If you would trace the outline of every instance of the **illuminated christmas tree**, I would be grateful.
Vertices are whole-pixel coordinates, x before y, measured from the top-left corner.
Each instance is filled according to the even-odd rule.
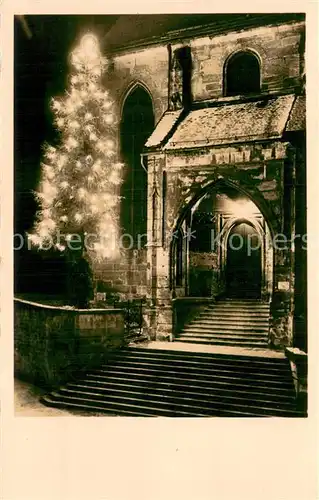
[[[55,116],[55,125],[61,132],[61,144],[58,148],[49,145],[45,147],[40,188],[36,194],[41,206],[34,233],[30,238],[33,243],[43,248],[53,244],[58,250],[64,250],[73,235],[84,237],[87,232],[95,236],[90,238],[89,251],[95,253],[97,258],[107,257],[116,250],[113,238],[117,233],[117,218],[122,164],[116,161],[115,141],[116,125],[113,109],[113,102],[108,93],[102,86],[101,79],[107,62],[101,55],[97,41],[92,35],[86,35],[82,40],[79,47],[71,54],[71,60],[74,70],[70,77],[70,87],[62,99],[52,99],[51,106]],[[72,246],[76,246],[78,238],[74,236]],[[63,245],[63,235],[66,239]]]
[[[122,163],[116,161],[115,139],[116,125],[112,100],[107,90],[102,87],[102,77],[106,67],[106,59],[101,55],[97,39],[92,35],[85,35],[78,46],[71,54],[72,71],[68,90],[61,99],[52,99],[51,105],[55,118],[55,124],[61,133],[60,146],[45,145],[40,186],[36,194],[40,207],[33,234],[29,236],[32,243],[42,249],[54,248],[67,254],[76,252],[81,257],[84,250],[88,252],[91,258],[100,260],[109,257],[118,251],[117,239],[118,233],[118,220]]]

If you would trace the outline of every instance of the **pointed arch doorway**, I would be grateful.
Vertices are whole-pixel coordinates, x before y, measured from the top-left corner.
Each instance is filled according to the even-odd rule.
[[[230,298],[243,298],[260,299],[261,295],[262,281],[262,262],[261,253],[262,243],[259,234],[252,224],[246,221],[240,221],[233,226],[228,235],[227,242],[226,275],[226,295]]]

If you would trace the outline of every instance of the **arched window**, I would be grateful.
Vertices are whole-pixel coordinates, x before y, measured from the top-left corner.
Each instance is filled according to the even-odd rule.
[[[145,235],[147,230],[147,173],[142,166],[140,155],[147,139],[154,129],[154,116],[152,102],[150,95],[141,85],[136,85],[126,99],[124,104],[120,128],[121,144],[121,154],[126,168],[122,190],[121,222],[124,231],[132,236],[134,240],[134,246],[138,241],[138,235]],[[144,237],[140,241],[146,244],[146,238]]]
[[[254,94],[260,93],[260,65],[257,56],[251,52],[239,52],[232,55],[226,63],[225,70],[224,93],[227,96]]]

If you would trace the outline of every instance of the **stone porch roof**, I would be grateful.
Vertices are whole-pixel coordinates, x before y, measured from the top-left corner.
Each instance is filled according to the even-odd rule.
[[[268,139],[274,139],[282,137],[294,101],[294,94],[249,102],[216,104],[215,106],[191,111],[179,125],[164,147],[165,150],[181,149],[228,144]]]
[[[145,148],[157,148],[162,146],[164,150],[176,150],[209,146],[214,146],[246,142],[274,139],[280,139],[286,131],[291,132],[305,129],[305,99],[302,95],[297,97],[293,94],[277,96],[269,96],[244,102],[233,99],[222,98],[197,105],[200,109],[192,109],[184,119],[181,115],[182,111],[169,111],[164,114],[146,143]]]
[[[287,124],[286,130],[287,132],[304,131],[306,128],[306,96],[298,96],[295,101]]]
[[[148,139],[145,145],[146,148],[155,147],[160,145],[167,139],[168,135],[173,129],[179,118],[183,110],[179,110],[175,111],[169,111],[165,112],[163,116],[162,116],[150,137]]]

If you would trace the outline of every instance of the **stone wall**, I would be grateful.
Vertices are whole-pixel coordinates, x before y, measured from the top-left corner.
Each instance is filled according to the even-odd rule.
[[[303,49],[305,28],[304,23],[290,23],[277,26],[265,26],[221,35],[198,37],[190,40],[185,32],[178,43],[173,43],[171,47],[173,52],[184,45],[189,45],[191,49],[192,63],[192,92],[194,101],[221,97],[223,93],[223,75],[225,62],[231,54],[241,50],[251,50],[257,54],[261,63],[261,90],[265,93],[283,91],[293,91],[300,86],[304,63]],[[117,104],[119,118],[124,100],[131,86],[136,82],[140,82],[146,86],[152,95],[156,124],[168,105],[168,90],[169,86],[168,69],[169,56],[166,44],[139,49],[132,49],[127,53],[114,55],[105,82],[106,87],[110,89]]]
[[[118,118],[120,120],[123,106],[125,98],[134,84],[139,83],[145,86],[148,90],[152,98],[156,124],[168,106],[168,51],[166,46],[155,46],[147,48],[140,49],[124,54],[114,55],[110,62],[109,69],[106,75],[104,83],[106,88],[111,92],[112,96],[115,101]]]
[[[15,370],[16,374],[37,384],[51,388],[63,383],[79,371],[97,366],[106,359],[109,352],[124,345],[124,313],[123,309],[84,310],[69,309],[42,305],[17,299],[15,299],[15,334],[14,338],[15,360]]]
[[[146,296],[148,300],[147,322],[151,338],[171,338],[173,315],[171,302],[172,296],[170,286],[170,241],[180,219],[200,193],[214,183],[226,180],[253,199],[269,225],[272,235],[284,231],[286,215],[283,210],[285,165],[289,144],[279,141],[241,144],[223,147],[202,147],[188,152],[163,150],[148,156],[148,249],[132,250],[125,252],[121,259],[97,264],[95,270],[96,281],[100,291],[111,289],[127,298],[142,297]],[[236,51],[249,49],[257,53],[261,63],[261,89],[264,94],[283,91],[293,93],[299,88],[303,65],[304,23],[290,23],[278,26],[268,26],[211,37],[207,36],[189,39],[181,37],[178,43],[172,44],[172,52],[184,45],[190,45],[193,63],[192,80],[192,92],[195,102],[223,96],[223,70],[228,57]],[[157,45],[147,48],[131,49],[125,54],[115,54],[110,62],[110,70],[104,83],[115,99],[117,115],[120,122],[124,100],[136,83],[144,86],[151,94],[156,124],[168,106],[169,80],[174,76],[169,73],[169,53],[166,45]],[[274,255],[274,293],[280,292],[280,286],[289,286],[288,296],[292,293],[293,281],[290,269],[289,252],[276,251]],[[291,329],[291,318],[278,297],[273,308],[275,318],[272,327],[274,344],[280,342],[285,328]],[[164,170],[167,176],[166,204],[162,200],[163,174]],[[289,337],[284,342],[291,342]]]
[[[277,142],[275,152],[269,145],[237,146],[226,148],[212,148],[204,152],[199,150],[191,155],[167,154],[166,160],[162,154],[154,160],[156,174],[148,177],[148,213],[152,212],[153,194],[154,190],[161,194],[163,169],[169,169],[167,199],[172,200],[167,209],[167,217],[164,230],[166,236],[170,233],[183,206],[184,200],[189,201],[193,193],[220,176],[231,177],[234,170],[229,168],[229,163],[240,164],[240,173],[234,177],[236,181],[246,184],[248,179],[252,187],[252,194],[257,196],[265,206],[269,207],[274,224],[281,225],[281,197],[278,186],[281,167],[278,163],[283,146]],[[207,36],[190,40],[186,38],[172,45],[172,52],[183,45],[190,45],[193,59],[192,90],[194,99],[200,101],[205,99],[223,96],[223,68],[228,56],[235,51],[249,48],[257,52],[261,60],[262,74],[262,89],[264,93],[293,89],[299,85],[299,68],[303,65],[302,54],[299,48],[303,42],[304,23],[291,23],[278,26],[268,26],[211,37]],[[169,54],[167,46],[159,44],[144,48],[132,49],[125,53],[112,55],[104,83],[114,99],[118,121],[120,122],[125,97],[136,84],[140,84],[148,90],[152,98],[155,120],[156,124],[168,107],[169,75]],[[148,292],[149,281],[147,277],[146,250],[126,251],[121,259],[95,264],[94,271],[101,290],[111,289],[129,298],[145,296]],[[149,241],[159,240],[161,232],[161,206],[156,210],[155,225],[156,235],[152,234],[149,227]],[[208,174],[206,166],[215,164],[214,175]],[[149,171],[153,168],[152,161],[149,157]],[[160,206],[162,202],[160,195],[156,201]],[[189,175],[189,165],[195,170]],[[117,140],[119,154],[119,129]]]
[[[263,27],[211,37],[201,37],[191,40],[185,39],[185,44],[189,43],[192,51],[193,64],[192,89],[194,100],[201,101],[208,98],[216,98],[223,96],[223,66],[229,55],[238,50],[249,48],[256,51],[260,56],[262,64],[262,92],[289,91],[293,92],[300,82],[299,76],[303,61],[300,47],[303,43],[304,23],[292,23],[284,25]],[[164,44],[140,49],[132,49],[127,53],[114,55],[105,78],[105,87],[109,89],[115,102],[118,121],[120,121],[124,99],[137,82],[144,85],[150,93],[152,98],[156,124],[168,106],[168,94],[169,82],[168,67],[169,61],[167,48]],[[172,45],[172,51],[184,44],[180,42]]]
[[[189,252],[189,295],[196,297],[209,297],[218,295],[219,291],[219,282],[218,277],[219,273],[217,256],[217,252]]]
[[[261,64],[261,90],[266,93],[292,90],[300,86],[301,69],[303,62],[301,51],[299,47],[303,44],[304,23],[295,23],[286,25],[262,27],[244,31],[231,33],[214,37],[204,37],[189,41],[192,52],[193,64],[192,87],[194,100],[200,100],[221,97],[223,93],[223,70],[228,57],[234,52],[248,49],[254,51],[259,57]]]
[[[245,191],[264,214],[273,231],[281,232],[283,223],[282,201],[283,187],[284,161],[288,144],[280,143],[274,143],[266,146],[256,145],[235,146],[224,148],[208,148],[201,150],[168,154],[166,158],[167,180],[167,198],[168,202],[166,228],[170,232],[174,229],[183,210],[206,188],[216,182],[229,181],[236,187]]]
[[[158,46],[138,50],[124,54],[114,55],[109,64],[109,69],[105,78],[104,85],[110,92],[115,102],[115,111],[118,123],[120,123],[123,105],[126,97],[135,84],[140,84],[149,91],[152,99],[155,122],[156,124],[168,106],[168,51],[166,46]],[[121,257],[94,263],[94,269],[97,291],[119,294],[121,298],[125,299],[146,297],[147,289],[147,265],[145,248],[136,248],[122,251]],[[120,157],[120,128],[118,124],[117,149]],[[127,246],[124,240],[123,247]]]
[[[94,264],[95,288],[97,293],[105,293],[107,299],[109,294],[123,300],[135,298],[144,298],[147,293],[147,271],[146,248],[123,250],[121,257]]]

